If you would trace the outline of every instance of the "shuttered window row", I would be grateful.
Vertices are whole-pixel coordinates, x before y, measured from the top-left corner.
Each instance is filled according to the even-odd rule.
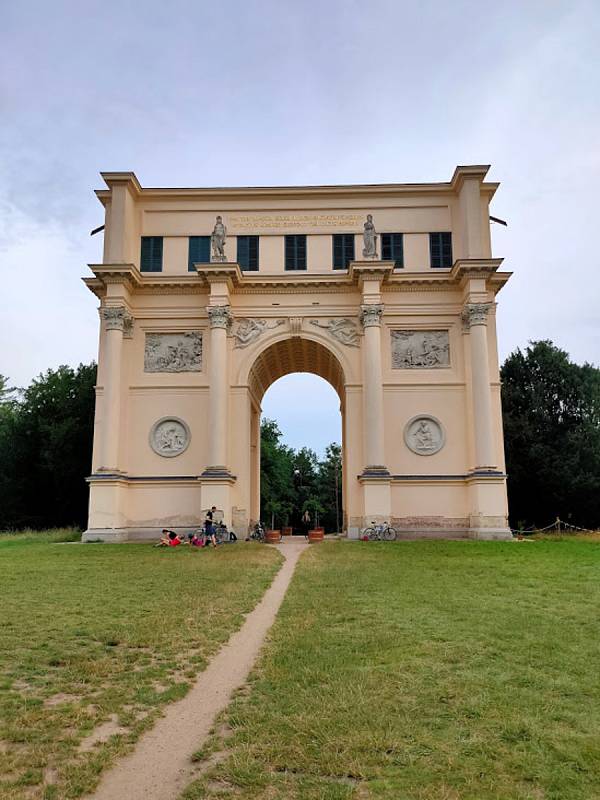
[[[453,264],[452,237],[451,232],[434,232],[429,234],[430,264],[431,268],[451,268]],[[142,236],[141,241],[140,270],[144,272],[161,272],[163,267],[163,236]],[[285,270],[307,270],[307,244],[306,235],[286,235],[285,240]],[[259,271],[259,236],[237,236],[237,261],[243,271]],[[348,269],[350,261],[355,260],[355,234],[334,234],[332,238],[333,250],[333,269]],[[393,261],[396,268],[404,268],[403,233],[381,233],[381,256],[383,261]],[[210,263],[211,236],[189,236],[188,257],[188,271],[194,271],[194,263]]]

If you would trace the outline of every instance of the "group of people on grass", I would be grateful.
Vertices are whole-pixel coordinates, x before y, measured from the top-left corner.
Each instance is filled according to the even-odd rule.
[[[191,547],[203,548],[211,546],[215,548],[220,543],[217,537],[217,532],[214,519],[214,515],[216,511],[216,506],[213,506],[206,514],[203,528],[189,533],[186,542],[186,537],[171,530],[163,528],[160,540],[153,546],[158,547],[176,547],[186,543]],[[237,541],[237,535],[232,531],[227,531],[227,528],[221,522],[219,534],[224,534],[229,542],[233,542]],[[220,542],[225,541],[221,537]]]

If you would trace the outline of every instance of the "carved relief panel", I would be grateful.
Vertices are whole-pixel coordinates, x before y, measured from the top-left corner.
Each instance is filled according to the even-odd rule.
[[[403,369],[446,368],[450,367],[449,341],[449,331],[400,330],[396,330],[391,332],[392,340],[392,369]]]
[[[430,415],[419,415],[410,419],[405,427],[404,434],[405,443],[410,450],[419,455],[432,455],[438,452],[444,446],[445,440],[445,435],[444,430],[439,420]]]
[[[199,372],[202,368],[202,333],[193,331],[178,333],[147,333],[145,341],[144,372]]]
[[[179,455],[185,451],[189,444],[191,436],[189,427],[185,421],[177,417],[163,417],[155,422],[150,432],[149,441],[151,448],[159,455],[165,457],[174,457]]]

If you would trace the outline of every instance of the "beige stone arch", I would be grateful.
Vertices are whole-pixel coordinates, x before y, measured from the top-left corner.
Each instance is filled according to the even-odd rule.
[[[234,357],[237,361],[235,372],[237,385],[248,385],[251,371],[257,359],[274,345],[280,342],[313,342],[319,344],[338,361],[342,370],[345,384],[357,384],[361,381],[359,360],[360,347],[351,348],[355,354],[355,360],[351,359],[346,351],[349,349],[338,343],[322,329],[316,326],[309,328],[305,324],[298,333],[292,333],[289,329],[281,331],[276,328],[268,335],[246,348],[234,349]],[[307,364],[307,369],[302,371],[312,372],[328,380],[328,378],[314,371],[309,360]]]
[[[245,402],[250,408],[243,416],[249,420],[250,428],[249,445],[250,449],[249,466],[249,518],[250,524],[260,518],[260,419],[262,398],[270,386],[277,380],[289,374],[305,372],[319,376],[328,382],[336,391],[340,400],[340,412],[342,420],[342,508],[349,501],[354,508],[359,493],[349,488],[349,474],[348,453],[352,452],[355,469],[359,469],[361,457],[361,433],[360,420],[352,417],[357,409],[356,402],[351,408],[347,402],[347,374],[352,372],[351,362],[342,351],[324,336],[309,330],[296,334],[286,332],[276,335],[247,353],[238,371],[239,387],[247,387],[248,395]]]
[[[336,387],[342,407],[346,533],[352,538],[373,521],[391,521],[404,535],[509,538],[494,308],[497,294],[509,277],[491,251],[489,205],[498,184],[486,182],[486,165],[458,166],[449,182],[353,186],[192,188],[144,188],[132,173],[104,173],[107,188],[96,193],[106,209],[104,258],[84,281],[100,301],[99,375],[87,538],[109,541],[155,537],[163,526],[186,532],[202,523],[204,509],[214,504],[239,534],[258,513],[257,463],[260,403],[268,384],[291,371],[305,370],[322,376]],[[212,234],[217,216],[227,226],[227,242],[207,260],[200,246]],[[374,250],[364,238],[365,219],[374,223],[379,245]]]

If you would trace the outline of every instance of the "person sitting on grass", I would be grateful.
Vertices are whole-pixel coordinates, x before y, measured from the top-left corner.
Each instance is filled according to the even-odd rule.
[[[179,546],[182,542],[181,537],[173,531],[167,529],[163,529],[161,538],[159,542],[154,545],[154,547],[174,547]]]
[[[208,546],[208,539],[203,531],[194,531],[188,535],[189,541],[190,546],[202,548]]]

